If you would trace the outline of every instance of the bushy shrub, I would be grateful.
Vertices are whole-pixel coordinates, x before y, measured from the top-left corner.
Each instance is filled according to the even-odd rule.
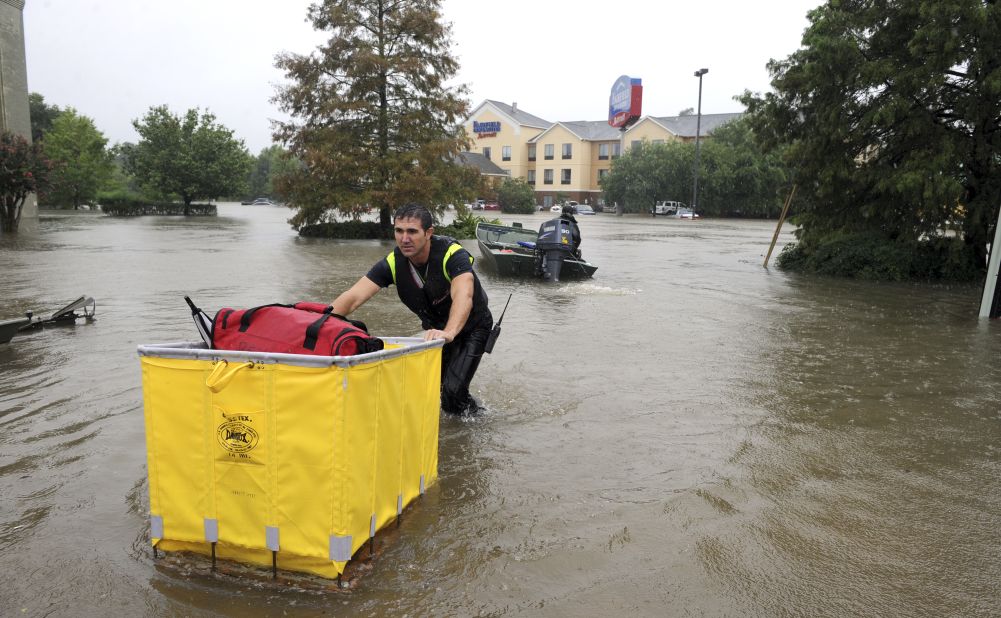
[[[798,243],[787,245],[777,259],[778,266],[785,270],[859,279],[887,281],[930,280],[971,281],[983,275],[983,271],[973,268],[972,249],[960,239],[940,237],[919,241],[901,241],[889,239],[877,233],[832,235],[809,246]]]
[[[101,201],[101,209],[106,215],[116,217],[143,216],[217,216],[217,207],[213,204],[191,204],[186,207],[184,203],[174,202],[152,202],[129,197],[112,198]]]
[[[347,239],[393,239],[393,229],[382,231],[378,222],[371,222],[352,220],[341,222],[327,222],[302,226],[299,231],[299,236],[309,237]]]
[[[458,211],[454,221],[450,224],[446,226],[440,226],[435,228],[435,233],[439,235],[449,236],[458,239],[468,239],[475,238],[475,230],[478,223],[483,222],[497,224],[502,224],[498,219],[488,220],[481,216],[475,215],[469,210],[462,209]]]

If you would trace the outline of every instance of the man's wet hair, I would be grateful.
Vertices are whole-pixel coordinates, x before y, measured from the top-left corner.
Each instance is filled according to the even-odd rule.
[[[433,218],[430,212],[425,206],[415,203],[410,203],[399,207],[394,214],[394,222],[399,219],[406,218],[415,218],[421,220],[422,229],[425,231],[433,226]]]

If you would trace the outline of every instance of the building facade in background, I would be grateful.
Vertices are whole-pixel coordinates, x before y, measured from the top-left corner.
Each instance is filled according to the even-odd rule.
[[[31,125],[29,104],[23,19],[24,0],[0,0],[0,131],[9,131],[22,135],[31,142]],[[37,220],[37,206],[36,199],[33,194],[26,201],[22,212],[21,229],[33,226],[33,222]]]
[[[519,109],[516,103],[509,105],[495,100],[487,100],[473,109],[463,125],[472,142],[471,150],[495,164],[511,177],[523,179],[535,189],[537,203],[548,208],[563,198],[603,207],[600,179],[611,170],[612,161],[629,149],[641,143],[691,142],[695,139],[697,117],[693,115],[666,117],[644,116],[624,131],[611,127],[606,120],[550,122]],[[710,136],[718,126],[741,117],[740,113],[702,114],[700,132],[703,138]]]

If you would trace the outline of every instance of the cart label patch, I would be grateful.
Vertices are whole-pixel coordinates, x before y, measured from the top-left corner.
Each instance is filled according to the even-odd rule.
[[[217,459],[223,461],[258,464],[263,463],[261,456],[263,448],[261,431],[263,427],[255,427],[255,421],[264,422],[264,416],[259,413],[227,413],[217,409],[219,414],[217,418],[216,439],[222,449]]]

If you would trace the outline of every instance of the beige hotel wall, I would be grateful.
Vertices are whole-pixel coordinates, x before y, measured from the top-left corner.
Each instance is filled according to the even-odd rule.
[[[465,130],[471,141],[471,151],[482,154],[485,148],[490,148],[490,160],[502,169],[509,170],[512,178],[525,178],[527,170],[533,166],[527,159],[528,154],[527,141],[540,133],[542,129],[527,127],[511,123],[501,116],[492,112],[485,110],[464,125]],[[486,122],[497,122],[501,123],[501,129],[495,136],[479,138],[473,130],[473,121],[481,123]],[[503,149],[506,145],[511,148],[511,161],[503,161]]]
[[[678,137],[668,131],[648,118],[642,120],[627,131],[625,135],[623,146],[623,151],[628,150],[634,141],[645,141],[649,143],[681,141]]]
[[[537,141],[537,156],[536,165],[537,175],[536,190],[544,190],[570,192],[588,190],[589,186],[589,180],[591,176],[591,143],[583,140],[560,125],[556,125]],[[544,169],[552,169],[554,181],[552,185],[544,185]],[[571,169],[571,184],[561,184],[562,169]],[[571,144],[571,159],[562,158],[563,144]],[[552,145],[554,156],[553,160],[545,160],[545,145]]]

